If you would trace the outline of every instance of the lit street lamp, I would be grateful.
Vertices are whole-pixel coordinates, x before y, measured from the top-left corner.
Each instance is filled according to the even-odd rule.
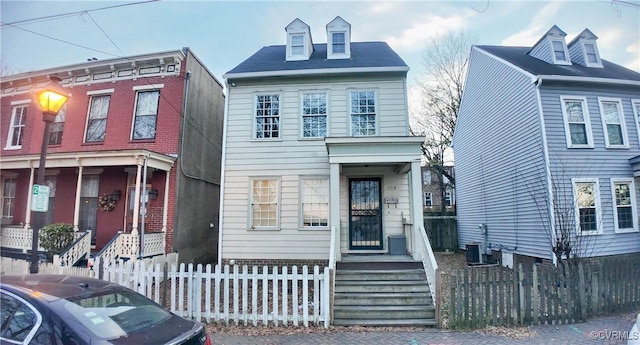
[[[46,157],[50,133],[51,123],[55,121],[57,114],[67,101],[69,97],[65,92],[63,88],[59,85],[60,79],[56,77],[50,77],[51,83],[42,90],[36,93],[36,97],[43,114],[43,120],[45,124],[40,155],[39,167],[37,177],[37,187],[44,186],[45,169]],[[45,212],[34,210],[32,206],[33,219],[32,224],[33,231],[32,246],[30,273],[34,274],[38,272],[38,235],[39,231],[45,224]]]

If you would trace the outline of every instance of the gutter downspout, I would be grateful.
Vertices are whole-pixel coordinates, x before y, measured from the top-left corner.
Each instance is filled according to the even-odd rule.
[[[225,88],[227,92],[225,96],[224,116],[223,135],[222,152],[221,173],[220,196],[219,218],[218,237],[218,265],[222,265],[223,224],[224,210],[224,200],[226,168],[226,157],[227,137],[228,119],[229,97],[230,90],[229,85],[229,79],[225,79]]]
[[[547,179],[547,193],[549,197],[548,207],[549,205],[549,215],[551,238],[551,244],[552,248],[556,240],[555,219],[554,211],[555,207],[552,183],[549,156],[544,118],[543,110],[540,92],[540,88],[543,82],[543,80],[539,75],[534,82],[536,85],[536,95],[539,111],[539,116],[541,128],[543,152],[545,164],[545,171]],[[552,255],[553,264],[557,266],[557,260],[552,250]]]

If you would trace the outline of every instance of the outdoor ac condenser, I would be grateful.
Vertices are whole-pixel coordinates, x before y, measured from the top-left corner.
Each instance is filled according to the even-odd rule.
[[[484,246],[480,243],[467,243],[466,246],[466,256],[467,264],[471,265],[484,264]]]

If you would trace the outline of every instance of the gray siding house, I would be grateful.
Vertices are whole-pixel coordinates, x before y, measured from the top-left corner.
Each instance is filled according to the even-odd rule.
[[[219,259],[220,263],[253,264],[328,264],[331,251],[338,261],[342,255],[362,253],[383,254],[389,252],[388,235],[407,235],[407,251],[417,256],[410,237],[420,235],[406,233],[407,224],[422,224],[420,145],[424,138],[409,135],[406,74],[410,67],[384,42],[351,42],[351,26],[339,16],[326,25],[327,44],[313,44],[308,24],[296,19],[286,27],[286,45],[265,46],[224,75],[228,89],[225,123],[223,157],[222,205],[220,226]]]
[[[640,113],[640,74],[601,58],[597,46],[597,38],[588,28],[567,44],[563,30],[554,25],[533,47],[472,46],[467,79],[453,141],[456,158],[456,196],[460,247],[465,248],[469,244],[479,244],[483,253],[501,253],[504,265],[512,264],[515,255],[555,260],[554,249],[571,247],[570,256],[590,257],[640,252],[640,235],[638,221],[638,190],[640,171],[639,117]]]

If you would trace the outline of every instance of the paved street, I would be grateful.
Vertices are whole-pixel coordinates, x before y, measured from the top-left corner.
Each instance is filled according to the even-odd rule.
[[[258,336],[245,336],[220,333],[212,334],[213,344],[236,345],[296,345],[300,344],[347,345],[387,345],[457,345],[466,344],[481,345],[485,344],[492,345],[520,344],[551,345],[591,344],[622,345],[626,344],[625,338],[633,323],[620,317],[606,317],[572,325],[544,326],[532,326],[528,328],[538,334],[535,336],[522,339],[516,339],[498,335],[487,335],[476,332],[452,332],[433,329],[417,332],[345,332],[330,334],[309,334]]]

